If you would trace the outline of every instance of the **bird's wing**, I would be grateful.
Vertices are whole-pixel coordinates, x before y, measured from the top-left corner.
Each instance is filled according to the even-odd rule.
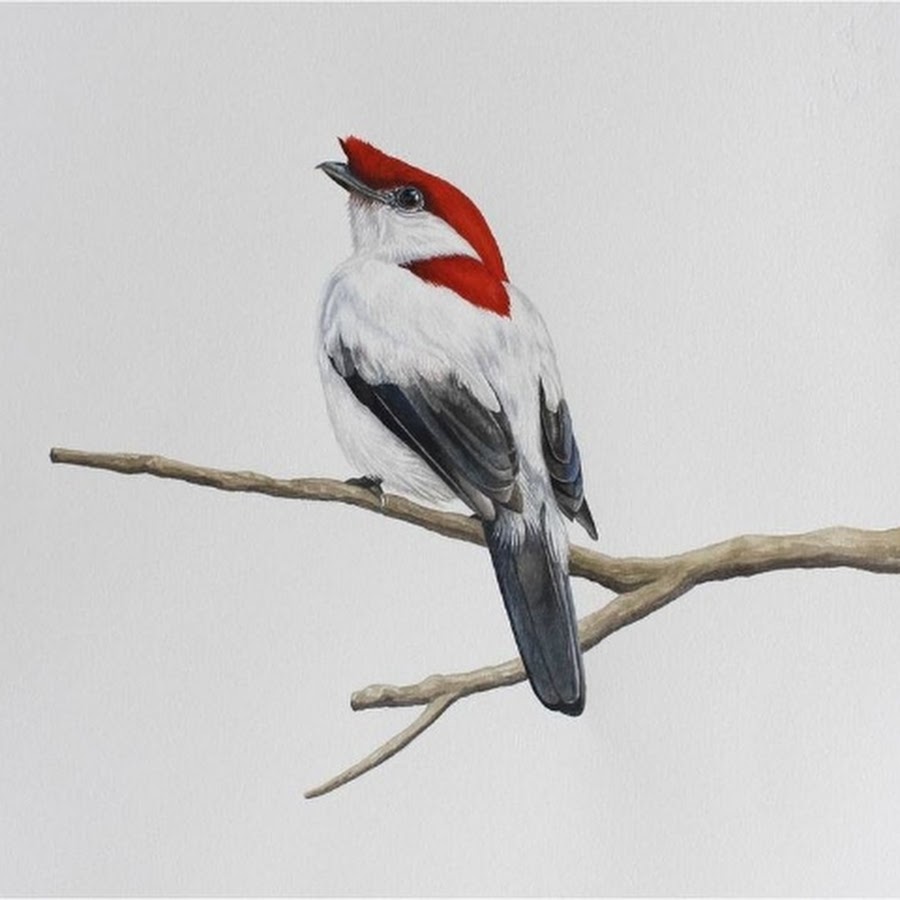
[[[549,473],[554,494],[560,508],[570,519],[580,523],[594,540],[599,536],[588,505],[584,496],[582,470],[580,456],[573,432],[572,422],[566,401],[561,399],[555,411],[548,407],[543,384],[540,384],[540,407],[543,456]]]
[[[451,375],[439,380],[422,380],[402,385],[388,382],[371,383],[362,376],[350,351],[341,341],[329,355],[332,365],[356,397],[399,439],[423,458],[440,477],[483,519],[493,520],[497,505],[521,511],[522,499],[516,480],[518,472],[518,456],[507,417],[502,408],[491,410],[481,403],[467,387]]]

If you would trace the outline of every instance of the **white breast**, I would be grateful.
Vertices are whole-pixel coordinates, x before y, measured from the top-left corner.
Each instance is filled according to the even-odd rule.
[[[447,500],[455,495],[412,450],[381,425],[375,416],[357,400],[328,359],[340,344],[351,350],[362,377],[371,384],[390,382],[402,386],[422,380],[437,381],[454,374],[482,404],[493,410],[504,408],[518,448],[526,509],[537,509],[552,494],[542,455],[538,382],[542,380],[548,403],[555,408],[561,397],[560,381],[550,340],[542,320],[525,296],[510,285],[511,312],[508,318],[480,309],[448,289],[430,285],[400,266],[357,254],[334,272],[325,288],[319,324],[319,362],[329,414],[339,443],[359,474],[382,478],[386,490],[403,492],[431,501]]]

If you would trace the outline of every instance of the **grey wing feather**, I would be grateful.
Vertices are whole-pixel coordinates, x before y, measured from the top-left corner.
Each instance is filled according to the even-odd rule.
[[[544,386],[540,384],[540,405],[543,454],[557,503],[566,516],[582,525],[591,537],[596,540],[598,533],[584,493],[580,455],[574,435],[571,418],[566,401],[561,399],[556,410],[551,410],[547,404]]]
[[[335,370],[342,376],[352,392],[392,433],[423,458],[440,477],[483,519],[494,519],[497,505],[521,510],[521,496],[517,486],[518,458],[508,419],[502,409],[489,410],[453,375],[438,381],[422,381],[406,385],[387,382],[372,384],[364,379],[355,364],[352,353],[342,342],[330,357]]]

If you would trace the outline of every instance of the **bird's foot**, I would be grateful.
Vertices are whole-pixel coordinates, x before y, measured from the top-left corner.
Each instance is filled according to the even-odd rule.
[[[345,480],[345,484],[352,486],[364,488],[374,494],[378,500],[380,506],[384,507],[384,493],[382,487],[382,479],[370,476],[362,476]]]

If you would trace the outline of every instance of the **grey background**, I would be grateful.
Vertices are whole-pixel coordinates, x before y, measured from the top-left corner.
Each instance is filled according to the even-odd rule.
[[[0,870],[2,893],[568,894],[572,893],[900,893],[900,581],[852,572],[790,572],[703,587],[588,654],[589,708],[577,722],[544,712],[524,685],[465,701],[396,760],[332,796],[309,803],[300,796],[412,719],[412,710],[352,714],[348,694],[372,681],[404,681],[506,659],[514,649],[485,552],[346,508],[228,495],[189,485],[50,466],[49,446],[156,452],[199,463],[293,475],[350,476],[328,427],[311,349],[320,287],[350,246],[342,193],[312,167],[339,154],[335,137],[353,132],[458,184],[478,202],[495,230],[512,277],[541,307],[556,341],[606,553],[667,554],[741,533],[900,525],[898,426],[900,306],[900,9],[896,6],[174,6],[0,7]],[[577,601],[585,612],[609,597],[580,582]]]

